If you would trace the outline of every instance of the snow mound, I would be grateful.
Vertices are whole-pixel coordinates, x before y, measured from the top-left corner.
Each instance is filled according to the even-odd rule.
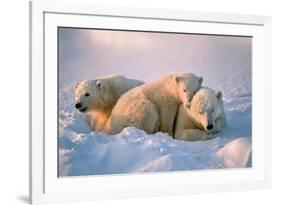
[[[223,158],[225,166],[228,167],[236,168],[241,167],[251,166],[251,155],[252,151],[251,140],[247,138],[239,138],[237,139],[232,141],[227,144],[221,149],[216,153]]]
[[[250,141],[246,138],[240,138],[230,142],[224,146],[226,139],[219,137],[208,141],[188,142],[176,140],[164,133],[148,134],[141,130],[131,127],[127,127],[120,133],[116,135],[108,135],[104,133],[99,133],[79,134],[69,131],[65,131],[60,138],[59,160],[60,162],[60,176],[66,176],[104,174],[111,174],[137,172],[175,171],[189,170],[210,169],[241,167],[246,167],[249,159]]]
[[[226,83],[216,86],[216,90],[224,90],[224,105],[227,119],[228,127],[216,135],[213,139],[205,141],[190,142],[175,140],[167,134],[159,132],[154,134],[148,134],[141,130],[131,127],[125,128],[120,134],[112,135],[92,132],[88,125],[74,108],[74,97],[72,88],[59,89],[59,148],[58,152],[59,158],[59,176],[68,176],[93,175],[145,172],[174,171],[211,169],[251,167],[251,137],[252,133],[251,128],[251,79],[236,78],[236,81]]]

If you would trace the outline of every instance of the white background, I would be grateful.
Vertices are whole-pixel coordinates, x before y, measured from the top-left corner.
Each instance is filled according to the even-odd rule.
[[[0,204],[26,204],[28,199],[28,93],[28,60],[29,56],[28,51],[28,28],[29,24],[28,17],[28,1],[20,0],[10,0],[1,2],[0,19],[1,26],[0,37],[0,83],[1,97],[0,101],[1,115],[0,131],[1,143],[0,155],[1,159],[0,184]],[[278,128],[281,121],[279,118],[280,112],[280,78],[281,63],[279,61],[281,54],[279,48],[281,45],[281,18],[280,7],[277,0],[264,0],[260,1],[256,0],[204,0],[195,0],[191,1],[187,0],[121,0],[117,2],[113,0],[105,0],[101,1],[89,0],[81,0],[78,2],[91,2],[99,4],[114,6],[126,6],[177,9],[195,10],[200,11],[227,12],[246,14],[252,14],[271,15],[273,23],[273,108],[273,188],[270,190],[265,190],[231,193],[222,193],[210,194],[138,199],[130,199],[124,200],[95,202],[95,204],[120,204],[124,205],[139,204],[188,204],[227,204],[227,205],[248,203],[253,204],[280,204],[281,200],[280,196],[281,184],[281,151],[280,147],[281,143],[281,139]],[[80,204],[94,204],[92,202]]]

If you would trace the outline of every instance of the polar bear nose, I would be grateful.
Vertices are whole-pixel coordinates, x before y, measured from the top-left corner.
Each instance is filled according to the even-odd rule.
[[[81,103],[76,103],[75,106],[76,110],[77,109],[81,108]]]
[[[208,125],[207,128],[209,130],[213,129],[213,125]]]

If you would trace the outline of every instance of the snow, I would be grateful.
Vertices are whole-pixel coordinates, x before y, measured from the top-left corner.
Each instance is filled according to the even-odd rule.
[[[217,154],[223,158],[224,158],[224,163],[226,167],[232,167],[234,168],[238,166],[239,167],[243,167],[247,166],[248,163],[252,163],[248,160],[251,158],[251,141],[247,138],[238,138],[225,145],[224,147],[217,152]]]
[[[247,37],[239,37],[208,35],[189,35],[141,32],[103,31],[83,29],[60,28],[59,33],[59,133],[59,176],[68,176],[112,174],[140,172],[178,171],[251,167],[251,132],[252,112],[251,63],[252,39]],[[222,91],[227,121],[228,126],[211,140],[190,142],[175,140],[165,133],[147,134],[143,131],[130,127],[124,129],[121,133],[114,135],[92,132],[82,117],[74,108],[74,100],[73,85],[81,80],[116,73],[147,82],[158,78],[162,75],[172,71],[177,72],[185,71],[194,73],[203,77],[203,86],[209,87],[217,91]]]
[[[231,88],[224,84],[221,89],[225,90],[224,97],[224,103],[228,126],[213,139],[205,141],[190,142],[175,140],[166,133],[162,133],[148,134],[141,130],[131,127],[125,128],[121,133],[114,135],[109,135],[105,133],[98,133],[92,132],[81,116],[73,107],[73,92],[72,88],[60,89],[59,118],[59,176],[66,176],[94,175],[109,174],[113,174],[141,172],[176,171],[210,169],[233,168],[251,167],[251,88],[249,78],[248,83],[236,81],[237,87],[233,84]],[[238,88],[243,85],[244,90]]]

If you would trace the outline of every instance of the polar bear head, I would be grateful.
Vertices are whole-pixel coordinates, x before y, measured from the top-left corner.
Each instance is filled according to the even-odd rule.
[[[109,88],[106,83],[104,83],[102,79],[92,79],[90,80],[84,80],[77,84],[74,89],[75,91],[75,108],[79,110],[80,112],[85,113],[93,110],[103,106],[106,104],[112,104],[112,102],[106,102],[106,98],[111,99],[113,99],[107,96],[113,92],[109,92]]]
[[[207,88],[201,88],[194,96],[192,100],[191,104],[189,108],[187,108],[189,113],[192,117],[195,122],[203,127],[208,133],[212,133],[217,131],[218,126],[218,120],[219,118],[223,118],[223,123],[224,121],[224,113],[222,97],[222,92],[220,91],[216,93],[214,90]]]
[[[203,77],[199,77],[191,73],[180,73],[182,74],[177,74],[174,76],[178,93],[179,98],[185,107],[189,107],[190,105],[190,103],[194,95],[201,87],[203,81]]]

